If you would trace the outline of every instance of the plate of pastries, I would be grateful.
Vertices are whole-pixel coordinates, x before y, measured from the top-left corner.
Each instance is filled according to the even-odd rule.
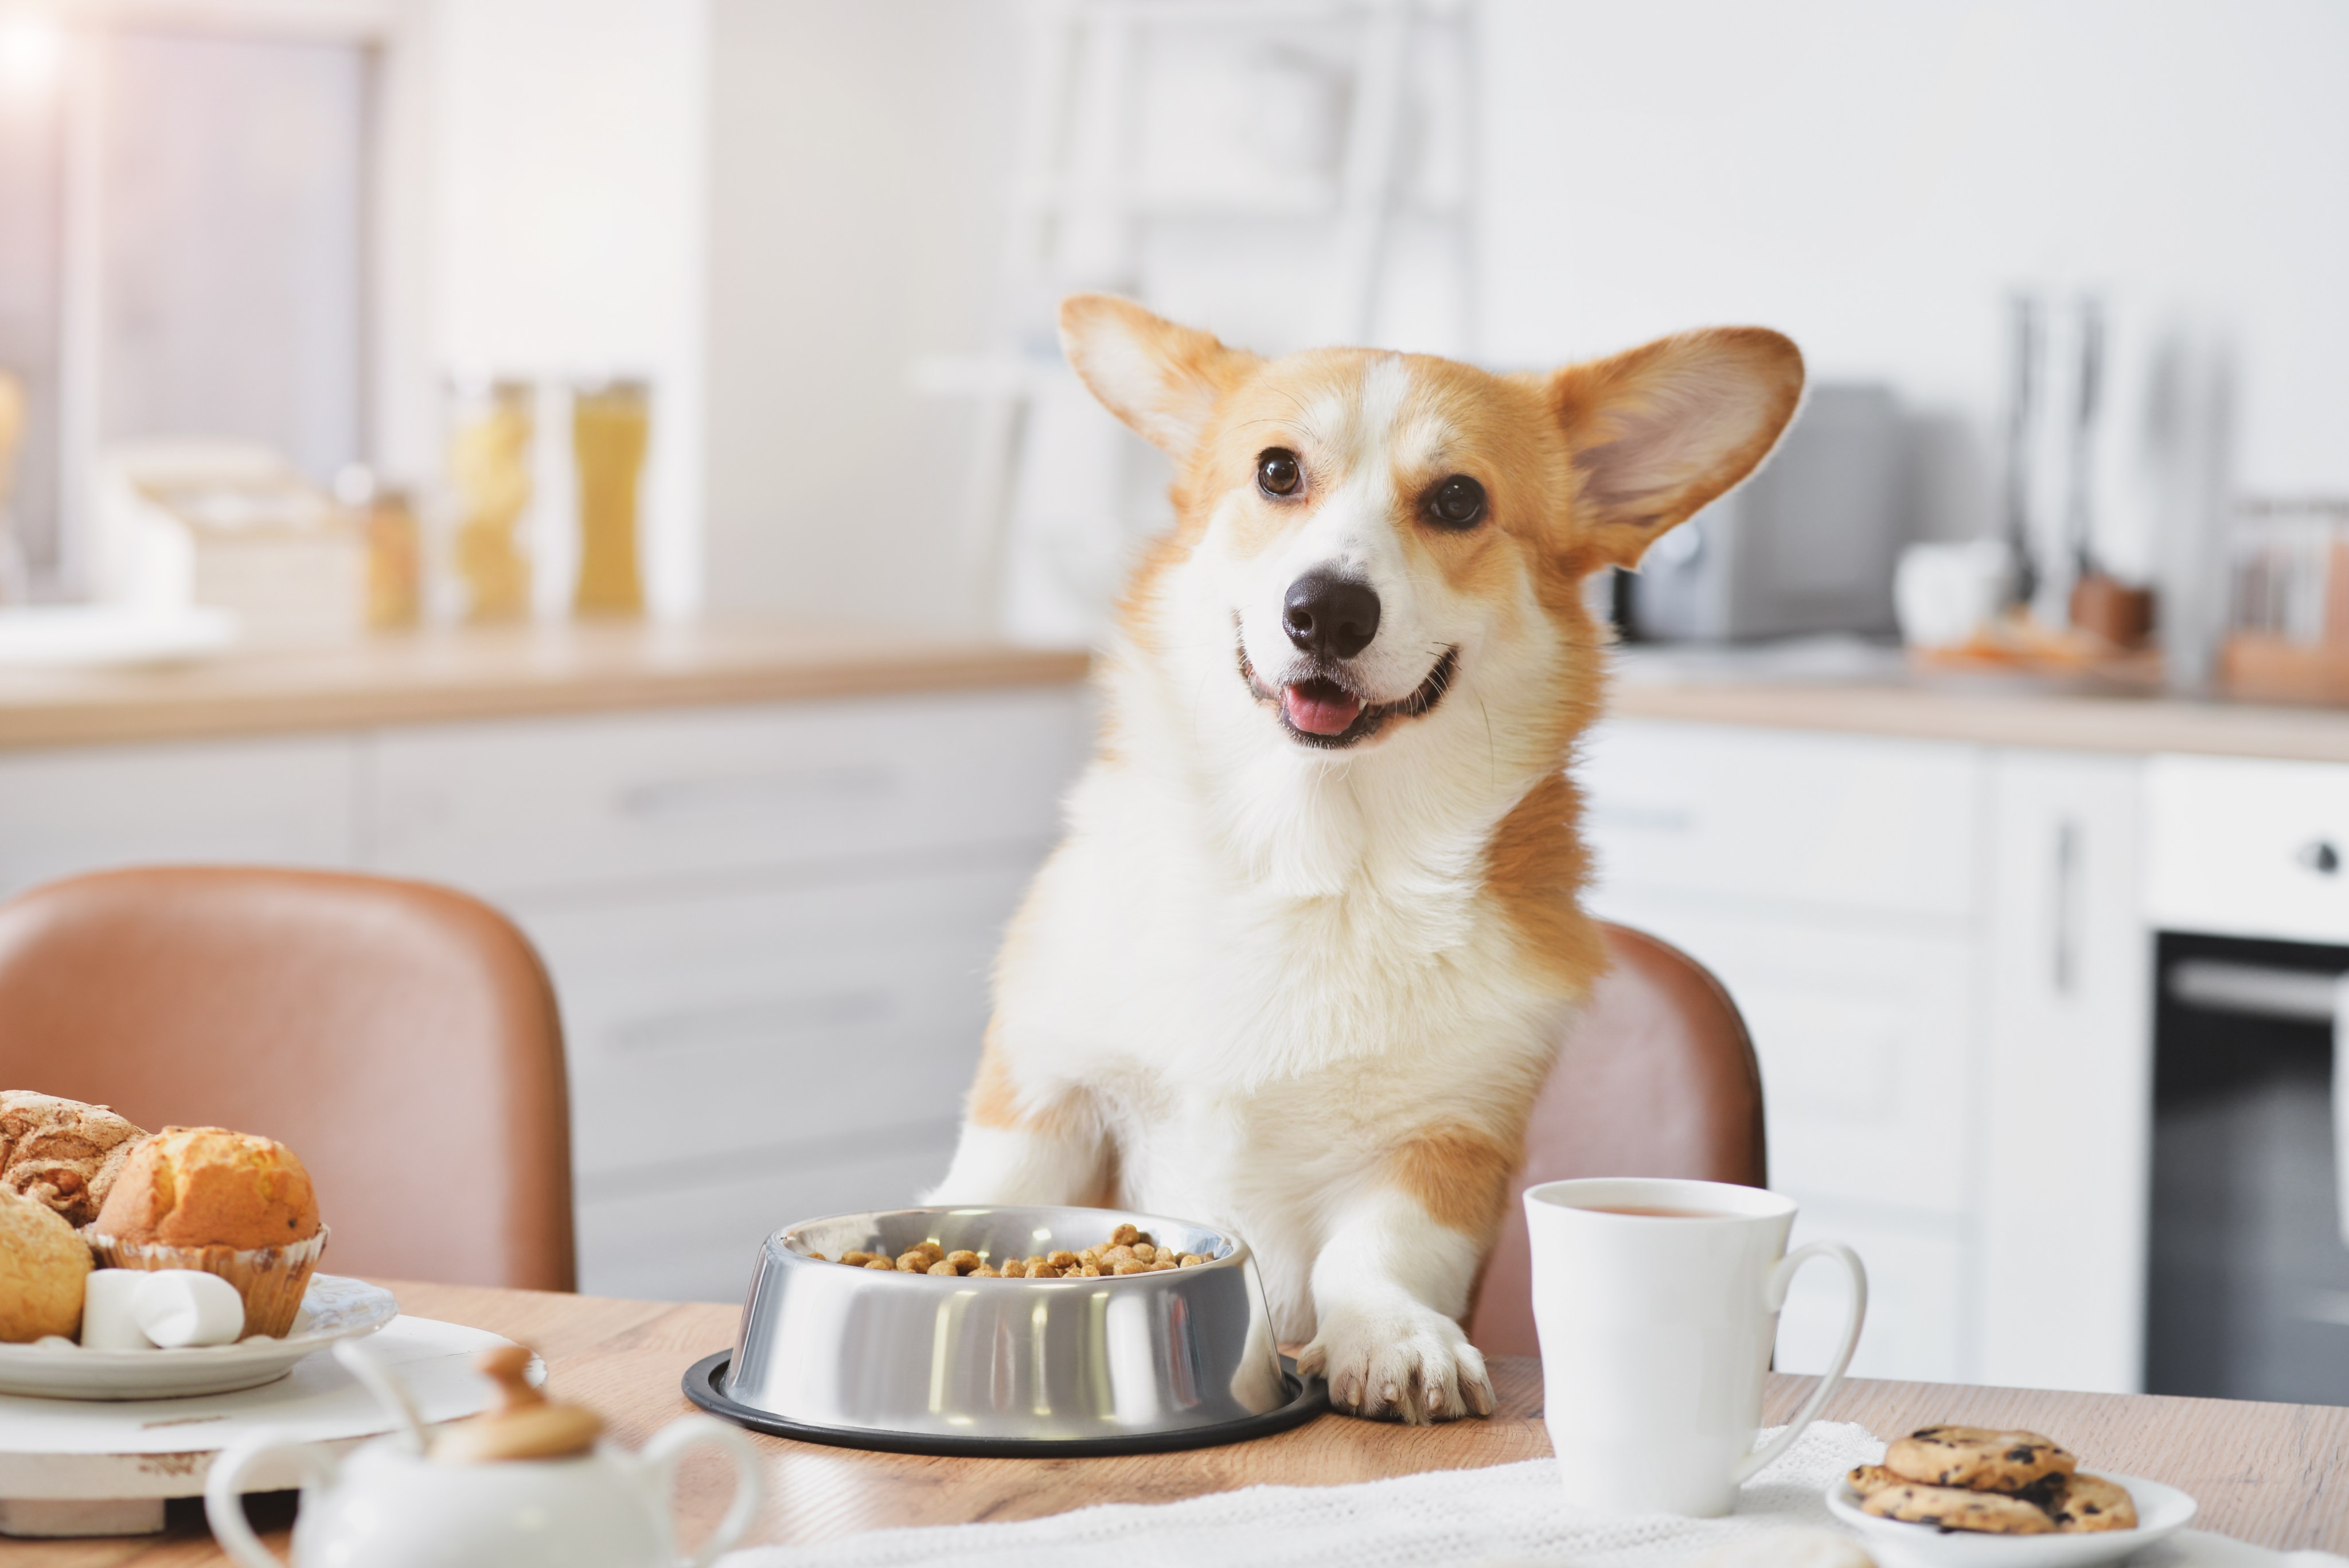
[[[396,1299],[378,1286],[317,1272],[329,1238],[308,1173],[292,1148],[264,1137],[217,1127],[140,1128],[109,1108],[25,1090],[0,1090],[0,1394],[89,1399],[140,1399],[230,1392],[271,1382],[333,1342],[374,1332],[398,1314]]]
[[[2139,1478],[2085,1472],[2069,1449],[2037,1432],[1951,1424],[1924,1428],[1889,1442],[1882,1464],[1857,1466],[1827,1488],[1826,1503],[1838,1520],[1893,1552],[1945,1568],[2082,1568],[2123,1558],[2183,1528],[2196,1514],[2195,1500],[2174,1488]]]

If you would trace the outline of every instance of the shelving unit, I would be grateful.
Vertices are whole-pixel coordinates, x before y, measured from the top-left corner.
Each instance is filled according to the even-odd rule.
[[[973,403],[976,427],[960,534],[971,567],[997,587],[996,612],[1012,638],[1064,641],[1071,627],[1034,623],[1019,583],[1050,571],[1050,550],[1019,527],[1024,474],[1080,443],[1079,472],[1104,475],[1115,493],[1080,525],[1099,530],[1113,578],[1119,545],[1139,532],[1120,478],[1119,434],[1104,421],[1059,417],[1059,400],[1082,399],[1059,355],[1051,312],[1061,295],[1091,288],[1152,301],[1144,258],[1150,234],[1171,225],[1226,225],[1240,246],[1267,225],[1315,228],[1329,258],[1320,307],[1343,342],[1375,343],[1395,220],[1401,215],[1450,223],[1460,240],[1461,295],[1467,296],[1467,238],[1475,226],[1470,181],[1450,200],[1414,198],[1405,190],[1404,148],[1415,103],[1407,85],[1413,43],[1426,28],[1456,33],[1454,102],[1467,105],[1469,0],[1039,0],[1027,15],[1030,89],[1000,266],[995,350],[982,356],[923,359],[912,370],[919,390]],[[1313,40],[1311,53],[1292,49],[1294,161],[1313,165],[1317,128],[1330,131],[1326,172],[1266,170],[1179,180],[1149,167],[1139,144],[1154,46],[1173,35],[1221,34],[1273,47],[1284,35]]]

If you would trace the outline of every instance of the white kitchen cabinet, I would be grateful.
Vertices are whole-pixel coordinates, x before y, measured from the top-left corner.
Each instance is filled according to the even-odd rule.
[[[0,888],[113,866],[191,860],[352,867],[446,883],[489,898],[520,921],[547,960],[567,1031],[582,1285],[594,1292],[674,1298],[740,1296],[759,1237],[779,1223],[827,1212],[905,1203],[944,1173],[988,1012],[987,977],[999,934],[1056,834],[1059,799],[1083,761],[1090,729],[1081,690],[1066,685],[398,727],[299,739],[62,749],[0,754]]]
[[[1679,944],[1719,974],[1748,1019],[1763,1069],[1772,1182],[1803,1203],[1796,1239],[1833,1235],[1854,1244],[1869,1269],[1875,1303],[1854,1370],[1868,1376],[2130,1391],[2141,1379],[2150,1071],[2151,937],[2138,880],[2146,765],[2140,759],[1870,739],[1731,725],[1619,720],[1602,727],[1584,772],[1599,873],[1593,909]],[[2333,831],[2346,791],[2286,767],[2272,776],[2272,819],[2228,828],[2266,845],[2273,876],[2288,879],[2295,847]],[[1830,1271],[1798,1281],[1781,1324],[1780,1366],[1803,1372],[1825,1364],[1843,1298]],[[2174,775],[2155,806],[2208,821],[2206,773],[2279,766],[2162,758]],[[2295,887],[2309,909],[2331,888]]]
[[[1941,1381],[1970,1376],[1976,1355],[1969,1324],[1979,1187],[1979,1046],[1985,956],[1979,940],[1988,760],[1977,747],[1677,722],[1612,721],[1600,727],[1581,769],[1599,871],[1593,910],[1679,945],[1720,977],[1747,1020],[1762,1069],[1771,1183],[1803,1204],[1800,1231],[1849,1241],[1868,1269],[1876,1303],[1855,1365],[1868,1376]],[[1832,1269],[1799,1278],[1781,1322],[1780,1364],[1795,1371],[1825,1366],[1844,1299]]]
[[[1979,905],[1982,753],[1973,747],[1714,725],[1614,720],[1597,728],[1574,772],[1585,785],[1602,886],[1642,891],[1695,893],[1715,905],[1865,910],[1884,915],[1964,919]]]
[[[1975,1069],[1989,1107],[1977,1177],[1982,1211],[1982,1380],[2013,1386],[2134,1393],[2141,1385],[2152,1087],[2152,937],[2139,915],[2141,763],[2135,759],[2008,751],[1996,757],[1992,796],[1993,893],[1987,929],[1992,1004]]]
[[[1081,763],[1086,739],[1073,690],[1033,689],[409,728],[380,732],[373,743],[369,865],[388,874],[440,880],[510,897],[690,878],[734,878],[1046,839],[1056,830],[1058,797]]]
[[[358,744],[349,735],[323,737],[96,747],[0,753],[0,897],[53,878],[113,867],[162,863],[266,864],[347,868],[357,859],[360,806]]]
[[[2146,763],[2147,909],[2158,928],[2316,943],[2349,944],[2349,767],[2334,763],[2160,754]]]
[[[1739,908],[1724,915],[1688,895],[1661,896],[1611,890],[1600,901],[1606,916],[1664,937],[1711,969],[1735,999],[1754,1042],[1764,1085],[1765,1129],[1772,1185],[1806,1201],[1832,1197],[1901,1212],[1952,1217],[1967,1215],[1980,1192],[1972,1164],[1973,1084],[1961,1068],[1978,1035],[1979,957],[1975,944],[1962,936],[1885,928],[1859,914],[1826,915],[1811,910],[1774,919]]]
[[[1886,1210],[1870,1205],[1806,1199],[1790,1238],[1790,1249],[1825,1239],[1842,1241],[1860,1255],[1868,1272],[1869,1303],[1862,1336],[1848,1370],[1848,1376],[1945,1383],[1968,1381],[1978,1355],[1970,1321],[1972,1247],[1970,1222]],[[1774,1366],[1784,1373],[1824,1374],[1837,1346],[1849,1300],[1844,1272],[1830,1260],[1807,1263],[1795,1276],[1782,1311]]]
[[[584,1179],[626,1179],[633,1173],[683,1170],[711,1158],[845,1137],[887,1142],[905,1127],[953,1124],[975,1066],[988,1013],[986,973],[1042,847],[1034,844],[979,865],[934,871],[891,870],[792,887],[673,896],[655,892],[629,903],[517,912],[556,977],[564,1007],[574,1104],[574,1164]]]
[[[582,1291],[621,1297],[731,1302],[746,1295],[760,1245],[767,1234],[784,1220],[907,1206],[945,1175],[953,1151],[954,1122],[802,1149],[799,1160],[774,1160],[742,1168],[706,1164],[667,1179],[584,1183],[578,1209]]]

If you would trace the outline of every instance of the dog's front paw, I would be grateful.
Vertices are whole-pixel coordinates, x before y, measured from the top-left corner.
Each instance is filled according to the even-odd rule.
[[[1299,1369],[1325,1376],[1333,1407],[1357,1415],[1415,1424],[1491,1414],[1496,1403],[1483,1359],[1454,1321],[1417,1303],[1393,1308],[1340,1309],[1323,1314],[1315,1338],[1297,1357]]]

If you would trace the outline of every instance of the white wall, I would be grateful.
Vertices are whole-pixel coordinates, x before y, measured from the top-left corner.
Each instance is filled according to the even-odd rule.
[[[916,395],[908,373],[917,357],[986,348],[1003,198],[1019,82],[1015,8],[998,0],[715,0],[712,8],[712,215],[708,594],[713,607],[966,628],[978,625],[984,594],[957,541],[968,448],[967,407]]]
[[[1562,361],[1707,321],[1762,321],[1794,334],[1822,377],[1889,380],[1933,422],[1931,531],[1964,533],[1989,525],[2005,291],[2019,283],[2106,291],[2123,329],[2143,335],[2178,314],[2224,323],[2240,355],[2239,487],[2264,493],[2349,489],[2349,298],[2340,280],[2349,236],[2349,11],[2328,0],[2075,0],[1885,5],[1864,0],[1479,0],[1482,130],[1479,357],[1504,366]],[[976,587],[952,541],[966,448],[956,410],[909,394],[904,369],[917,355],[983,345],[1020,75],[1014,7],[937,0],[880,7],[842,0],[714,0],[714,175],[709,547],[712,603],[902,619],[961,619],[976,613]],[[2146,563],[2139,539],[2120,542],[2123,565]]]
[[[555,379],[620,374],[647,377],[654,386],[654,438],[645,485],[645,561],[648,596],[655,609],[673,614],[693,609],[700,595],[706,458],[703,412],[708,252],[708,9],[705,0],[432,0],[423,36],[431,201],[429,307],[436,370]],[[545,507],[534,540],[557,590],[574,544],[566,516]]]
[[[1819,375],[1889,379],[1912,399],[1961,412],[1984,440],[2002,375],[2002,295],[2016,283],[2101,288],[2139,328],[2179,310],[2227,323],[2240,356],[2239,487],[2258,492],[2349,491],[2349,290],[2342,285],[2349,240],[2349,11],[2330,0],[2015,0],[1922,6],[1857,0],[1485,0],[1485,355],[1518,364],[1575,357],[1708,321],[1762,321],[1795,336]]]

